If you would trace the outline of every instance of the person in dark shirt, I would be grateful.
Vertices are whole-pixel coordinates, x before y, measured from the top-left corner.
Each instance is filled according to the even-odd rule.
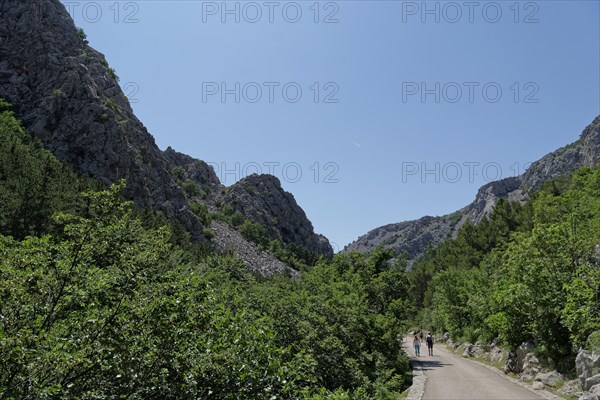
[[[426,337],[426,342],[428,349],[428,354],[429,356],[433,356],[433,338],[431,332],[429,332]]]

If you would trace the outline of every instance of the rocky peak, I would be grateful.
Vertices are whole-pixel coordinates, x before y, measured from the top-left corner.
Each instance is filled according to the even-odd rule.
[[[583,132],[580,139],[581,147],[582,162],[586,165],[594,166],[598,166],[599,162],[600,152],[600,116],[598,116]]]
[[[248,218],[266,227],[272,238],[277,239],[286,244],[295,243],[302,245],[310,251],[328,256],[334,255],[331,246],[325,237],[315,234],[313,226],[302,209],[298,205],[293,195],[284,191],[278,178],[271,175],[261,175],[253,174],[239,181],[228,189],[223,197],[223,201],[242,213]]]
[[[171,167],[172,173],[181,181],[189,180],[197,184],[202,194],[192,200],[207,205],[210,211],[215,212],[219,210],[218,204],[227,204],[247,218],[265,227],[272,239],[276,239],[286,244],[294,243],[302,246],[315,253],[329,256],[333,254],[331,246],[324,236],[315,234],[312,224],[302,209],[295,200],[292,194],[284,191],[278,178],[271,175],[252,175],[244,178],[235,184],[228,188],[221,184],[213,168],[206,163],[176,151],[170,147],[162,153]],[[221,229],[214,229],[217,236],[217,242],[226,242],[232,235],[225,238],[220,238]]]
[[[185,154],[176,151],[169,146],[162,154],[170,166],[172,174],[180,174],[179,179],[184,180],[190,180],[198,184],[202,191],[212,198],[215,194],[219,193],[220,189],[224,187],[217,176],[213,168],[203,161],[194,158]]]
[[[598,158],[600,154],[600,116],[597,116],[591,124],[586,127],[582,133],[579,140],[571,144],[561,148],[543,157],[534,163],[522,176],[523,186],[528,189],[534,189],[540,186],[545,180],[573,172],[576,169],[585,166],[594,167],[598,165]]]
[[[462,222],[469,220],[475,222],[479,222],[483,218],[492,212],[498,200],[502,198],[514,201],[523,201],[525,197],[525,193],[521,188],[522,182],[520,177],[511,177],[488,183],[480,188],[473,203],[472,203],[464,209],[466,218]],[[459,228],[463,224],[458,224]]]

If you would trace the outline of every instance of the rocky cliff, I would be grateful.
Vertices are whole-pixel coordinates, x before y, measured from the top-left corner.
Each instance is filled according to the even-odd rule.
[[[272,239],[276,239],[285,244],[298,244],[312,252],[330,257],[334,254],[329,242],[324,236],[316,234],[312,224],[301,207],[297,203],[293,195],[283,189],[278,178],[271,175],[258,175],[254,174],[244,178],[229,187],[222,185],[211,167],[204,162],[178,152],[169,147],[163,154],[178,179],[182,181],[191,181],[198,185],[198,194],[191,200],[208,206],[210,211],[219,211],[218,204],[228,204],[236,211],[240,212],[247,218],[264,226]],[[216,228],[217,237],[221,230]],[[221,242],[223,238],[218,238],[217,242]]]
[[[285,244],[297,243],[314,253],[329,256],[333,256],[333,250],[328,240],[324,236],[315,234],[312,224],[298,205],[294,197],[291,193],[284,191],[278,179],[271,175],[259,175],[253,174],[241,180],[229,188],[223,196],[223,201],[242,213],[248,218],[266,227],[271,237],[279,240]]]
[[[176,151],[169,146],[162,154],[166,160],[175,179],[178,179],[183,182],[187,181],[191,181],[198,185],[200,191],[199,196],[201,198],[195,200],[208,204],[213,204],[220,192],[224,188],[213,169],[205,162]]]
[[[439,217],[432,217],[428,216],[414,221],[408,221],[386,225],[372,230],[344,248],[343,252],[357,251],[367,253],[381,245],[392,248],[399,252],[404,252],[408,254],[410,260],[414,260],[424,253],[428,247],[434,247],[449,237],[453,237],[465,222],[470,221],[477,223],[491,212],[498,200],[502,198],[514,201],[524,201],[527,197],[527,193],[537,188],[546,180],[570,173],[583,166],[596,167],[600,161],[600,115],[590,125],[585,128],[578,141],[555,151],[534,162],[523,175],[504,179],[486,184],[480,188],[474,201],[467,206],[453,213]]]
[[[108,184],[124,179],[127,183],[127,194],[140,207],[162,211],[167,215],[180,221],[195,239],[203,240],[204,227],[192,211],[190,202],[199,201],[211,206],[220,199],[222,186],[213,170],[205,163],[170,149],[163,152],[158,148],[152,136],[134,114],[127,98],[119,86],[118,78],[104,56],[89,46],[84,33],[77,29],[67,11],[59,0],[0,0],[0,96],[14,105],[18,116],[28,130],[39,138],[58,158],[67,162],[81,172]],[[315,234],[304,212],[269,178],[261,177],[265,184],[256,183],[261,189],[260,195],[275,201],[271,202],[245,195],[240,197],[236,194],[246,192],[244,183],[234,186],[230,193],[237,206],[258,222],[268,224],[278,220],[276,226],[265,225],[275,238],[304,245],[323,254],[330,254],[330,246],[326,239]],[[214,240],[218,248],[241,247],[238,236],[229,234]],[[195,182],[200,188],[200,196],[190,196],[185,190],[185,182]],[[261,259],[253,256],[248,262],[251,266]],[[256,265],[254,269],[261,270],[262,266]],[[217,234],[226,230],[218,229]]]
[[[183,192],[172,180],[165,161],[153,138],[134,114],[126,97],[119,86],[116,76],[103,55],[88,46],[82,33],[78,31],[64,6],[57,0],[3,0],[0,5],[0,96],[15,105],[18,117],[24,122],[26,128],[35,135],[60,159],[72,164],[79,170],[108,184],[125,178],[127,182],[127,194],[140,206],[164,211],[168,216],[178,218],[194,236],[200,237],[202,230],[198,221],[189,208]]]

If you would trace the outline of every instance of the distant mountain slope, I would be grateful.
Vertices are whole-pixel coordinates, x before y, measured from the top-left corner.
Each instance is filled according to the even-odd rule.
[[[192,210],[192,202],[198,202],[213,206],[215,201],[221,201],[222,185],[212,169],[205,163],[170,149],[163,152],[157,147],[154,139],[134,113],[118,82],[118,77],[103,55],[89,46],[83,32],[77,29],[63,4],[58,0],[2,0],[0,4],[0,96],[14,105],[18,117],[29,131],[41,139],[44,145],[58,158],[69,163],[78,170],[107,184],[125,179],[127,183],[127,195],[140,207],[162,211],[169,217],[177,219],[195,239],[204,240],[205,227]],[[331,253],[328,241],[312,231],[312,225],[295,201],[285,203],[286,210],[273,208],[251,196],[242,196],[240,209],[249,211],[248,217],[264,224],[274,219],[282,220],[282,214],[295,216],[287,221],[287,225],[267,226],[273,237],[293,242],[327,255]],[[199,185],[204,196],[200,197],[187,193],[182,183],[190,181]],[[263,214],[274,210],[279,214],[258,219],[251,210],[260,202]],[[213,241],[217,247],[235,248],[238,241],[227,242],[231,235]],[[273,190],[272,198],[280,198],[283,192],[280,186],[268,184],[268,190]],[[256,256],[246,262],[250,265],[261,261]],[[181,182],[173,172],[182,173]],[[261,177],[262,181],[271,182],[271,178]],[[236,194],[238,186],[234,185],[231,192]],[[279,229],[289,229],[289,234]],[[226,230],[218,229],[217,234]]]
[[[503,198],[515,201],[522,201],[527,197],[527,192],[537,188],[545,181],[552,178],[570,173],[583,166],[589,166],[593,167],[599,165],[600,147],[600,115],[590,125],[585,128],[578,141],[557,150],[534,162],[523,175],[504,179],[488,183],[480,188],[474,201],[467,206],[453,213],[444,216],[436,217],[427,216],[417,220],[390,224],[372,230],[345,247],[343,252],[359,251],[366,254],[381,245],[392,248],[399,252],[404,252],[408,254],[410,260],[414,260],[424,253],[429,246],[434,247],[447,238],[455,235],[459,228],[467,221],[477,222],[490,213],[499,199]]]

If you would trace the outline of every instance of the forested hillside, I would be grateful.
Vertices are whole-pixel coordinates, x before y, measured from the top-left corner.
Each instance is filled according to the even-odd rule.
[[[298,279],[282,277],[267,279],[254,275],[233,255],[217,255],[203,245],[191,242],[179,226],[156,214],[140,211],[122,197],[123,184],[100,190],[103,186],[75,174],[23,130],[5,102],[0,105],[0,359],[0,399],[84,399],[101,398],[158,399],[395,399],[410,383],[409,367],[398,338],[405,328],[409,306],[405,260],[392,262],[393,253],[381,250],[368,257],[357,254],[338,256],[331,262],[320,260]]]
[[[449,331],[453,336],[473,343],[479,339],[490,341],[497,338],[513,350],[523,342],[532,339],[537,343],[539,351],[556,362],[571,354],[586,343],[591,334],[600,331],[600,170],[584,167],[572,175],[546,182],[525,205],[500,199],[491,215],[476,225],[468,224],[461,229],[456,239],[445,242],[418,261],[410,277],[415,293],[415,307],[419,308],[420,324],[439,331]]]

